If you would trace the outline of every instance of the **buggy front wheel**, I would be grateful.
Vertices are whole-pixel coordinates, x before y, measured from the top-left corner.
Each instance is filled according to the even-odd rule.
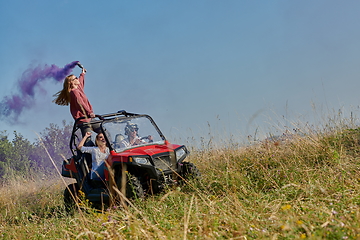
[[[187,162],[183,162],[182,165],[182,177],[185,179],[196,179],[200,178],[201,174],[197,167],[193,163]]]
[[[143,187],[138,177],[132,174],[128,173],[126,173],[126,198],[131,199],[141,199],[145,196]],[[122,184],[122,179],[120,176],[119,179],[117,181],[117,186],[120,191]]]

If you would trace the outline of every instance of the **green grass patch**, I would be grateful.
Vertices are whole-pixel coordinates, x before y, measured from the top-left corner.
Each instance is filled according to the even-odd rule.
[[[74,215],[67,215],[63,207],[63,191],[65,187],[61,179],[43,180],[31,180],[15,179],[1,186],[0,207],[0,238],[7,239],[360,239],[360,180],[359,129],[347,129],[331,133],[295,136],[288,140],[263,142],[250,146],[193,151],[189,160],[197,165],[202,174],[201,180],[191,180],[188,184],[175,188],[171,188],[160,194],[135,201],[128,208],[118,207],[98,211],[85,204],[82,210],[76,211]]]

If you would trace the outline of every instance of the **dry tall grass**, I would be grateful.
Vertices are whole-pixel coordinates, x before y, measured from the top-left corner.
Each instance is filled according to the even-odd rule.
[[[288,135],[276,140],[271,140],[244,147],[230,147],[202,149],[193,152],[189,159],[196,164],[202,173],[202,177],[199,181],[193,180],[186,185],[168,189],[164,193],[154,196],[149,196],[145,200],[132,202],[128,208],[115,208],[102,211],[97,211],[83,203],[84,207],[72,216],[66,215],[62,206],[62,192],[65,187],[59,179],[44,185],[41,181],[26,182],[18,180],[1,187],[0,206],[0,237],[7,239],[184,239],[360,239],[360,205],[359,150],[360,129],[349,130],[339,127],[329,132]]]

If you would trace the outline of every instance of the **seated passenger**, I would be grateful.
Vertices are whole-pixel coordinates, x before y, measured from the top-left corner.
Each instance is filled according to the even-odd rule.
[[[85,153],[90,153],[92,157],[92,168],[90,178],[95,180],[99,180],[104,179],[104,170],[105,160],[109,157],[110,151],[109,153],[109,149],[106,145],[106,141],[104,137],[103,133],[101,133],[97,134],[95,142],[96,147],[90,147],[84,146],[84,144],[87,138],[91,136],[91,132],[86,132],[85,136],[83,138],[80,142],[77,148],[82,152]]]
[[[123,148],[134,146],[147,143],[145,142],[147,141],[141,140],[145,138],[139,138],[138,133],[138,129],[137,124],[132,123],[128,123],[125,128],[125,135],[129,136],[121,141],[120,147]],[[145,137],[146,138],[150,141],[148,142],[152,142],[153,138],[150,134],[149,136]]]

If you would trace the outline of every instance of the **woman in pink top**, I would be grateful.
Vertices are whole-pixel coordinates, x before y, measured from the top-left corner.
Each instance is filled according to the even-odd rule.
[[[98,125],[90,124],[91,118],[95,117],[92,106],[84,92],[84,84],[86,68],[82,68],[82,72],[79,77],[79,78],[74,75],[70,75],[66,77],[63,85],[63,89],[54,95],[55,97],[54,102],[59,105],[70,105],[70,111],[74,119],[75,120],[81,117],[86,117],[78,122],[79,124],[83,135],[84,137],[86,132],[90,132],[92,130],[99,133]]]

